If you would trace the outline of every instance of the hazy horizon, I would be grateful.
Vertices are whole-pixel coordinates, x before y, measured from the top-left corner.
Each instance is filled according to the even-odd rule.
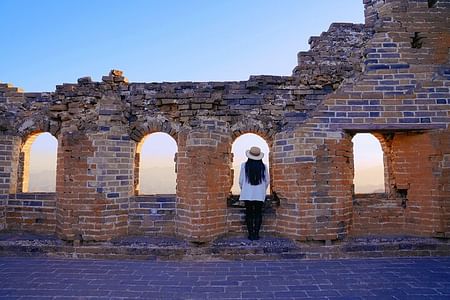
[[[176,190],[176,178],[174,157],[177,150],[176,140],[164,133],[154,133],[146,137],[139,146],[141,153],[139,188],[141,194],[174,194]],[[383,155],[380,144],[374,136],[367,134],[358,134],[353,138],[354,148],[354,160],[355,172],[354,177],[355,193],[384,192],[384,176]],[[29,192],[39,192],[55,191],[56,173],[56,155],[57,141],[47,133],[39,135],[31,148],[30,171]],[[264,163],[270,168],[268,160],[270,154],[268,146],[264,139],[251,133],[243,135],[236,139],[232,146],[233,160],[232,167],[234,171],[233,185],[230,191],[234,194],[239,194],[238,180],[241,163],[247,160],[244,152],[252,146],[259,146],[265,155],[263,159]],[[45,153],[41,153],[42,149],[45,149]]]
[[[176,194],[176,174],[170,166],[166,167],[156,167],[144,168],[142,171],[140,194],[144,195],[147,194]],[[39,172],[30,172],[30,178],[31,178],[29,186],[30,192],[55,192],[56,182],[56,171],[44,170]],[[362,184],[358,185],[355,185],[355,193],[363,193],[384,192],[384,184]],[[231,191],[234,195],[239,194],[239,188],[237,188],[237,181],[235,177],[233,187]],[[372,168],[361,169],[361,173],[367,173],[374,172]],[[240,170],[235,167],[241,164],[234,164],[235,170]],[[156,174],[157,176],[152,176]]]

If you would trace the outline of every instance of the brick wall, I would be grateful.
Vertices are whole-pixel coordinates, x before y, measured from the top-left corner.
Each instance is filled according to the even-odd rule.
[[[17,189],[17,181],[18,165],[21,139],[13,136],[4,135],[0,135],[0,191],[1,195],[0,200],[0,229],[4,229],[7,227],[6,218],[6,210],[8,202],[7,200],[10,193],[15,193]]]
[[[436,193],[435,202],[437,205],[437,209],[439,213],[436,217],[436,229],[434,234],[437,236],[443,236],[448,238],[450,235],[450,161],[450,133],[448,129],[444,131],[432,134],[432,141],[435,151],[439,153],[437,156],[431,157],[433,165],[433,175],[437,180],[436,189],[433,190],[433,194]]]
[[[245,207],[241,206],[235,206],[227,208],[227,232],[231,234],[247,234],[247,229],[245,221]],[[263,210],[263,222],[261,228],[261,234],[264,235],[266,234],[271,235],[276,235],[280,233],[277,229],[276,223],[277,219],[276,213],[277,209],[278,208],[270,207]]]
[[[21,193],[19,194],[10,194],[6,202],[6,222],[8,230],[19,230],[36,232],[48,234],[54,234],[56,227],[56,193]]]
[[[29,136],[23,144],[19,155],[17,177],[17,192],[29,192],[29,171],[30,155],[31,147],[33,143],[37,138],[38,134],[33,134]]]
[[[364,72],[356,83],[344,84],[337,93],[328,99],[315,120],[329,125],[332,129],[352,129],[361,131],[421,129],[446,128],[449,121],[448,110],[449,104],[448,100],[449,90],[448,81],[450,77],[449,59],[450,35],[448,28],[448,7],[437,8],[428,8],[427,1],[390,1],[379,8],[378,13],[379,20],[374,26],[375,33],[364,49],[365,56],[362,61],[364,65]],[[381,1],[365,1],[374,3],[379,6]],[[421,45],[413,45],[418,38]]]
[[[130,198],[129,223],[129,234],[147,234],[170,235],[175,234],[176,195],[143,195]]]
[[[406,223],[406,207],[404,207],[406,198],[390,198],[385,194],[358,194],[354,196],[353,203],[353,215],[351,235],[356,236],[378,235],[381,236],[412,234],[411,230],[414,225]]]
[[[4,230],[6,227],[6,215],[5,211],[6,209],[6,205],[7,201],[3,198],[6,198],[5,195],[1,195],[0,200],[0,230]]]
[[[330,134],[334,132],[338,143],[348,133],[369,132],[383,138],[384,142],[387,182],[387,191],[391,194],[408,193],[408,204],[405,211],[405,233],[420,235],[448,236],[448,215],[443,215],[447,210],[449,197],[440,178],[447,180],[446,171],[442,167],[446,151],[439,137],[448,135],[447,127],[449,120],[449,61],[448,2],[442,0],[440,5],[429,8],[427,1],[364,1],[371,8],[365,11],[370,21],[365,25],[373,25],[374,35],[364,47],[363,72],[356,81],[344,81],[335,93],[327,97],[313,118],[306,122],[306,126],[313,128],[310,136],[322,134],[331,138]],[[352,188],[350,178],[342,176],[341,188],[348,196],[342,203],[350,203],[349,192]],[[351,216],[351,207],[347,204],[344,211]],[[313,154],[309,159],[316,162],[319,157]],[[307,157],[297,156],[296,160],[307,160]],[[376,6],[376,15],[370,10]]]
[[[405,234],[423,236],[444,237],[449,238],[449,224],[450,216],[449,211],[450,201],[448,157],[449,150],[449,134],[447,129],[446,131],[436,131],[432,133],[397,133],[391,138],[389,158],[390,164],[390,191],[388,195],[357,195],[355,199],[352,234]]]
[[[64,174],[64,176],[57,176],[56,186],[57,200],[56,206],[57,210],[57,232],[61,238],[69,240],[75,240],[86,239],[82,236],[92,235],[96,232],[100,232],[103,223],[101,211],[107,205],[100,193],[98,195],[95,187],[88,187],[87,180],[95,180],[95,176],[92,174],[91,167],[88,163],[88,158],[93,156],[94,150],[91,142],[86,136],[79,133],[74,133],[68,134],[59,140],[57,164],[57,174]],[[91,174],[87,174],[89,170]]]
[[[1,175],[0,184],[0,190],[3,195],[11,193],[15,193],[17,190],[17,182],[19,155],[20,155],[21,139],[17,137],[13,136],[2,135],[0,138],[0,171]]]
[[[293,75],[298,78],[301,82],[317,88],[324,87],[337,89],[344,79],[358,76],[362,71],[361,59],[363,58],[365,45],[373,35],[373,31],[369,28],[362,24],[340,23],[332,23],[327,32],[324,32],[319,36],[309,38],[310,50],[304,51],[298,53],[298,66],[294,68]]]
[[[352,158],[352,145],[349,137],[338,140],[331,139],[325,134],[317,134],[304,130],[284,135],[278,135],[275,144],[273,173],[273,190],[277,192],[281,199],[280,207],[277,211],[277,223],[279,231],[301,240],[332,240],[345,237],[349,229],[351,217],[351,205],[353,171]]]
[[[206,121],[202,122],[204,127],[211,130],[200,130],[186,134],[179,134],[177,160],[178,175],[177,182],[177,233],[194,241],[202,242],[224,233],[226,229],[226,212],[227,198],[231,188],[232,179],[231,174],[231,139],[225,128],[221,128],[224,122]]]
[[[436,144],[440,146],[440,142],[444,142],[448,143],[448,131],[445,132],[430,134],[425,133],[421,134],[396,134],[392,147],[394,148],[393,165],[393,172],[397,188],[402,190],[407,194],[406,223],[410,226],[408,231],[415,235],[434,236],[448,236],[448,210],[450,195],[448,189],[448,184],[449,178],[444,165],[445,155],[448,155],[449,150],[445,148],[435,148]]]
[[[311,50],[298,53],[298,63],[291,76],[251,76],[247,81],[223,82],[129,83],[120,71],[113,70],[98,83],[88,77],[80,78],[77,83],[60,85],[51,93],[25,93],[9,85],[0,83],[0,187],[3,203],[0,207],[0,228],[6,226],[21,227],[19,218],[6,224],[5,209],[9,195],[17,193],[25,183],[23,174],[26,163],[20,156],[25,141],[36,132],[50,132],[59,140],[56,199],[56,230],[60,237],[69,240],[106,240],[129,233],[150,232],[151,228],[171,232],[195,242],[209,241],[229,231],[239,231],[241,214],[234,209],[227,209],[226,204],[232,181],[231,144],[236,137],[249,132],[260,134],[270,146],[271,187],[280,196],[280,204],[273,218],[268,218],[267,230],[302,240],[335,240],[365,230],[370,235],[377,212],[392,213],[379,208],[385,204],[353,206],[353,158],[351,138],[355,133],[370,132],[379,138],[384,152],[387,200],[405,196],[403,234],[448,237],[450,233],[449,182],[450,60],[449,1],[402,0],[364,0],[366,25],[334,23],[328,31],[310,39]],[[177,141],[177,190],[174,223],[151,227],[138,204],[142,199],[134,197],[139,169],[137,145],[145,135],[154,132],[166,132]]]

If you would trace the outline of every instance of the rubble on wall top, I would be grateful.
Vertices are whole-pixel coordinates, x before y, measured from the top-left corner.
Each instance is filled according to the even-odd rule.
[[[128,79],[127,78],[123,76],[123,71],[114,69],[110,71],[108,76],[104,76],[102,77],[102,81],[106,83],[128,83]]]

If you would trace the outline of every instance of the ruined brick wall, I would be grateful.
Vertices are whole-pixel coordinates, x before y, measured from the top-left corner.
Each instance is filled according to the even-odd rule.
[[[232,182],[232,142],[244,133],[256,133],[265,139],[270,149],[271,189],[279,195],[280,203],[265,220],[264,230],[300,240],[336,240],[351,235],[384,233],[375,224],[381,222],[388,233],[450,237],[449,137],[450,39],[449,25],[450,1],[396,0],[365,0],[366,25],[335,23],[322,35],[310,39],[311,50],[298,53],[298,65],[291,76],[250,76],[248,81],[226,82],[128,83],[122,72],[114,70],[100,82],[93,82],[88,77],[80,78],[76,84],[62,84],[53,93],[26,93],[5,84],[0,84],[0,187],[3,203],[0,207],[0,227],[25,229],[24,220],[42,220],[42,217],[27,217],[24,203],[20,208],[23,218],[8,218],[8,213],[19,207],[7,202],[11,194],[22,198],[26,163],[21,156],[30,137],[39,132],[49,132],[58,139],[57,186],[55,196],[55,230],[61,238],[69,240],[107,240],[119,235],[145,233],[175,234],[195,242],[207,242],[223,234],[243,231],[242,210],[226,206]],[[165,132],[177,141],[177,187],[173,209],[151,211],[152,206],[163,205],[157,196],[135,197],[139,171],[137,146],[146,135],[155,132]],[[355,197],[353,190],[353,153],[351,139],[355,133],[372,132],[380,141],[385,155],[386,196]],[[52,224],[52,216],[48,214],[44,223]]]
[[[48,234],[56,232],[56,197],[55,193],[20,193],[18,194],[9,194],[6,204],[6,222],[8,225],[8,229],[13,230],[18,230],[29,231]]]
[[[449,149],[430,142],[448,138],[449,106],[449,82],[450,76],[449,61],[449,1],[438,1],[431,9],[426,1],[365,1],[367,6],[379,6],[377,13],[378,18],[374,23],[374,35],[365,48],[364,72],[356,83],[348,84],[344,83],[334,95],[325,101],[323,108],[318,111],[316,120],[321,120],[330,129],[347,131],[352,133],[365,132],[387,132],[392,141],[390,153],[385,153],[390,161],[388,192],[393,193],[399,190],[408,195],[408,202],[405,213],[406,232],[421,235],[448,236],[448,226],[444,229],[443,220],[448,220],[449,215],[445,213],[450,197],[448,190],[443,183],[450,180],[445,172],[444,161]]]
[[[398,138],[405,129],[422,135],[431,130],[436,137],[448,135],[447,126],[449,120],[448,49],[448,2],[442,1],[431,9],[426,1],[365,1],[370,16],[370,8],[376,7],[377,19],[366,30],[373,30],[373,35],[363,48],[364,56],[361,60],[362,72],[351,78],[343,78],[338,90],[324,100],[311,118],[292,133],[280,137],[275,143],[284,147],[274,154],[275,161],[282,162],[275,167],[274,186],[287,185],[281,194],[287,199],[281,202],[278,219],[285,232],[300,236],[304,239],[335,239],[352,231],[352,182],[353,176],[351,136],[357,132],[387,133]],[[413,183],[419,217],[405,219],[412,228],[419,218],[435,225],[434,217],[426,214],[427,210],[436,212],[439,206],[445,208],[450,197],[436,176],[430,175],[433,170],[445,175],[441,169],[445,155],[438,156],[431,148],[413,157],[395,156],[401,149],[393,149],[390,154],[391,166],[388,190],[395,191],[398,186],[394,160],[405,161],[412,165],[420,161],[421,174],[426,174],[431,177],[427,184]],[[414,234],[443,236],[441,230],[429,230],[433,225],[422,225],[410,231]],[[430,39],[418,48],[413,47],[416,31]],[[332,65],[330,61],[317,54],[317,65]],[[407,180],[417,175],[417,170],[409,169],[403,179]],[[404,140],[401,146],[415,148],[412,140]],[[301,73],[303,60],[293,73]],[[427,161],[432,159],[438,162],[432,167]],[[435,219],[446,220],[448,216],[441,215]],[[325,41],[329,35],[323,33],[322,37]],[[327,168],[320,168],[325,160]],[[444,148],[439,148],[444,153],[449,152]],[[429,197],[432,189],[437,191]]]
[[[449,217],[448,213],[450,195],[448,187],[448,183],[450,179],[448,176],[448,167],[445,166],[445,156],[448,156],[449,149],[448,144],[449,134],[447,130],[444,134],[439,132],[419,134],[411,134],[405,133],[396,135],[393,141],[392,145],[394,153],[392,157],[394,178],[397,190],[405,191],[407,200],[405,214],[409,232],[414,235],[430,235],[440,237],[444,237],[448,236],[449,228],[448,223]]]
[[[449,145],[450,134],[404,133],[397,133],[390,143],[390,173],[391,189],[389,194],[358,195],[354,196],[354,210],[352,235],[365,235],[369,232],[373,234],[401,234],[443,237],[448,237],[449,227],[449,208],[450,202],[448,168],[448,154],[443,154]]]
[[[352,152],[350,139],[341,133],[329,132],[315,132],[300,129],[285,135],[279,135],[280,139],[274,142],[281,146],[274,152],[273,184],[281,199],[281,204],[277,214],[277,220],[280,230],[302,240],[332,240],[344,237],[347,233],[350,224],[352,201]]]
[[[0,160],[2,175],[0,180],[3,205],[0,209],[0,227],[7,229],[18,229],[49,233],[54,233],[56,220],[55,207],[55,194],[33,193],[21,194],[23,190],[27,188],[27,180],[25,167],[26,159],[25,153],[29,152],[29,147],[35,133],[48,132],[55,134],[58,130],[58,122],[50,119],[47,113],[52,97],[52,93],[26,93],[8,84],[0,84],[0,109],[2,116],[0,123],[0,141],[1,147]]]
[[[245,208],[244,203],[237,202],[229,204],[227,215],[227,233],[232,234],[241,234],[247,231],[245,220]],[[277,211],[278,205],[277,201],[272,201],[268,199],[263,206],[263,220],[262,224],[261,231],[267,234],[276,235],[284,235],[277,229]]]
[[[133,182],[133,168],[135,145],[125,127],[127,114],[126,104],[122,102],[118,93],[124,83],[119,73],[113,81],[113,76],[104,78],[104,84],[94,83],[86,78],[80,79],[78,85],[64,85],[57,88],[56,95],[60,100],[57,107],[52,107],[53,116],[62,120],[58,156],[57,173],[66,176],[58,176],[56,190],[58,198],[57,205],[57,214],[63,217],[58,219],[57,229],[60,236],[66,239],[91,240],[105,240],[117,235],[122,235],[128,233],[128,221],[129,199],[134,193]]]
[[[19,151],[20,143],[19,139],[12,136],[0,136],[0,174],[1,172],[0,187],[1,194],[0,201],[1,204],[0,209],[0,229],[4,229],[7,227],[6,220],[6,207],[8,202],[8,198],[10,193],[15,191],[16,187],[17,169],[13,162],[18,162],[19,158]]]
[[[354,207],[353,218],[353,225],[351,233],[352,236],[366,236],[368,233],[374,235],[408,235],[412,234],[412,230],[406,223],[405,198],[391,198],[384,194],[359,194],[354,196],[353,207]]]
[[[171,235],[175,234],[176,197],[176,195],[141,195],[130,198],[129,223],[129,234],[144,234]]]

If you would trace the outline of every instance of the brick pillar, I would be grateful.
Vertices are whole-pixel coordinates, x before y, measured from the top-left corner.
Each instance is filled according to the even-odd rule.
[[[433,139],[433,144],[436,150],[435,151],[438,155],[434,156],[432,161],[433,165],[433,174],[436,179],[436,188],[432,190],[437,192],[435,204],[437,204],[438,219],[436,225],[433,235],[440,237],[450,238],[450,129],[432,133]]]
[[[317,195],[314,201],[316,205],[317,212],[321,212],[316,217],[316,238],[322,240],[329,240],[342,239],[346,237],[351,229],[353,216],[352,202],[353,198],[353,177],[354,173],[353,166],[353,146],[350,136],[343,134],[343,139],[329,139],[325,140],[325,144],[316,151],[317,164],[316,191]]]
[[[8,194],[12,193],[16,193],[17,187],[17,178],[19,157],[21,142],[21,138],[19,137],[7,135],[0,135],[0,230],[7,228],[6,219],[6,209]]]
[[[62,127],[59,144],[57,174],[57,231],[61,238],[69,240],[102,241],[107,240],[128,233],[128,221],[129,199],[134,194],[133,173],[135,142],[130,139],[128,131],[128,120],[124,117],[127,112],[126,103],[121,100],[119,93],[121,88],[126,89],[126,81],[121,75],[121,71],[111,71],[110,76],[104,76],[102,85],[94,84],[89,80],[81,79],[77,86],[62,86],[58,92],[65,96],[63,103],[67,103],[69,117],[65,117]],[[93,94],[93,87],[102,89],[102,94]],[[78,93],[72,93],[75,88]]]
[[[56,209],[57,222],[56,227],[57,234],[63,239],[68,240],[81,240],[86,239],[85,235],[90,235],[95,231],[101,231],[101,225],[96,226],[95,222],[101,223],[101,211],[105,204],[98,196],[95,187],[88,187],[88,180],[96,180],[90,169],[88,159],[94,155],[94,148],[91,142],[87,136],[81,133],[68,133],[63,135],[59,138],[58,145],[57,173],[56,192],[57,196]]]
[[[396,133],[392,143],[392,171],[393,177],[391,181],[396,189],[401,191],[407,198],[405,213],[407,226],[409,234],[442,237],[450,237],[450,203],[450,190],[449,186],[450,178],[450,146],[449,130],[444,130],[431,133]]]
[[[28,137],[25,142],[22,146],[19,155],[18,165],[17,180],[17,193],[29,192],[29,171],[30,157],[31,147],[34,142],[39,134],[35,134]]]
[[[134,162],[134,169],[133,167],[134,173],[133,172],[134,178],[134,183],[133,181],[134,193],[135,195],[139,195],[140,187],[139,177],[140,167],[140,152],[136,151],[135,153]]]
[[[128,226],[128,216],[129,198],[133,192],[132,159],[134,146],[127,135],[103,134],[88,135],[80,133],[63,134],[58,152],[57,203],[57,232],[63,239],[72,240],[107,240],[115,236],[126,234]]]
[[[279,232],[283,232],[292,237],[299,240],[334,240],[342,238],[347,234],[351,225],[352,185],[352,146],[350,138],[332,139],[324,139],[325,134],[320,134],[321,138],[314,138],[314,133],[300,129],[295,132],[290,132],[277,134],[274,143],[272,174],[273,185],[272,189],[280,196],[280,206],[277,210],[277,226]]]
[[[20,150],[21,144],[21,138],[16,136],[4,135],[0,135],[0,148],[1,150],[0,155],[1,159],[0,164],[0,190],[2,195],[12,193],[16,193],[17,187],[17,176],[19,157]]]
[[[193,242],[207,242],[226,232],[226,201],[232,181],[230,168],[231,154],[231,139],[229,135],[205,130],[196,130],[189,132],[179,132],[178,144],[177,165],[178,170],[177,181],[177,216],[176,220],[177,234]]]

